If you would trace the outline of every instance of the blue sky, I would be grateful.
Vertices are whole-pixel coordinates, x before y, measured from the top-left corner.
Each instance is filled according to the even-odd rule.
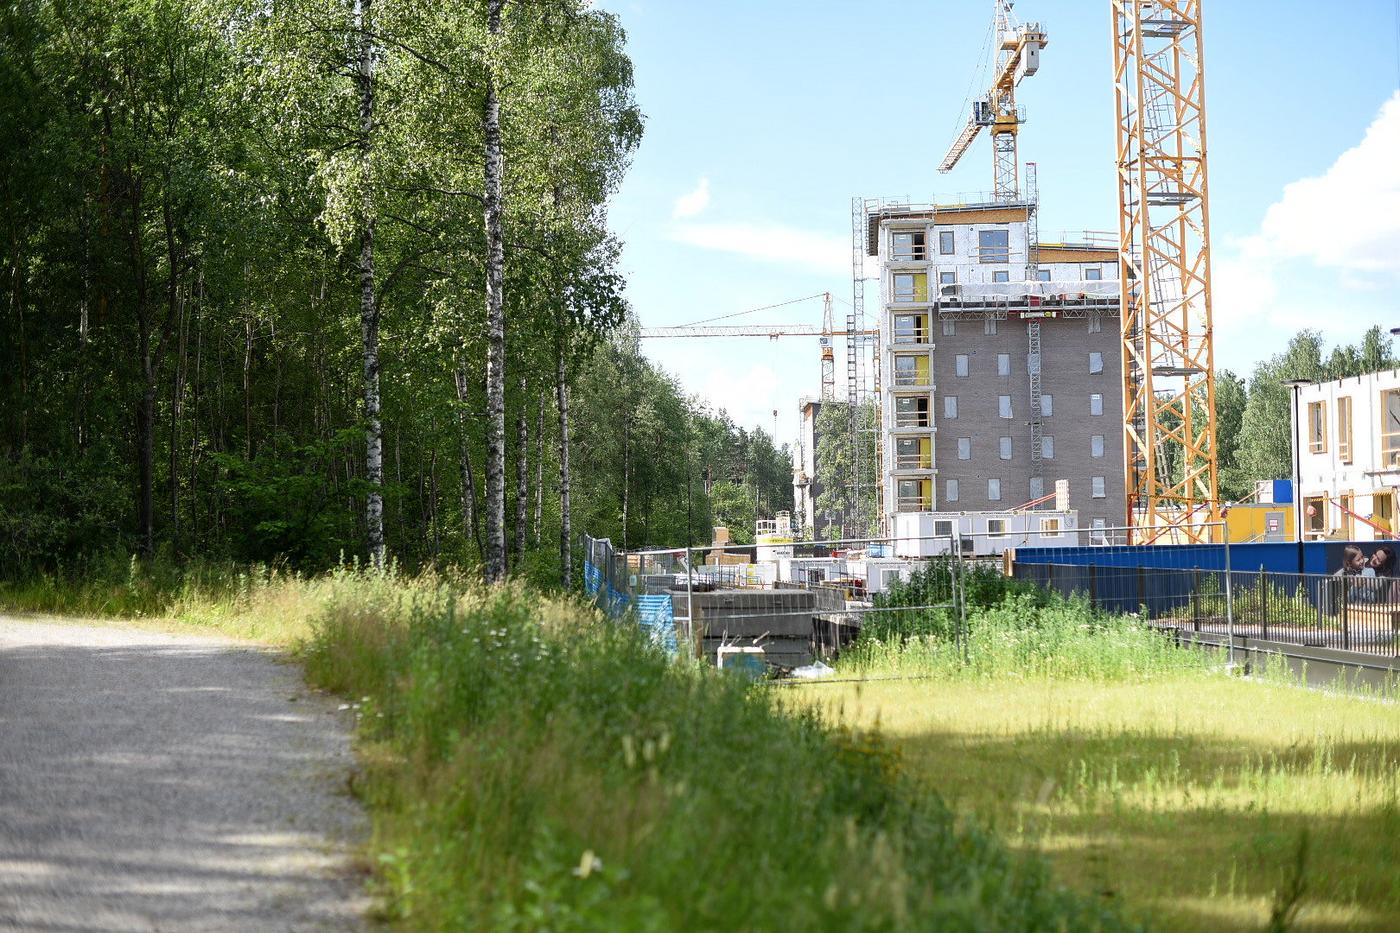
[[[935,168],[965,116],[965,99],[978,92],[992,0],[838,3],[708,0],[607,0],[625,27],[648,129],[611,211],[612,226],[623,239],[629,299],[645,327],[684,324],[830,290],[839,325],[850,299],[850,198],[859,195],[935,200],[991,188],[991,153],[985,135],[950,175]],[[1205,0],[1204,30],[1217,362],[1244,374],[1303,326],[1318,328],[1331,340],[1356,341],[1370,324],[1400,326],[1400,57],[1397,0],[1350,0],[1337,4],[1250,0]],[[1042,239],[1063,231],[1116,227],[1108,0],[1020,0],[1017,17],[1041,22],[1050,36],[1039,73],[1022,83],[1017,98],[1028,110],[1019,157],[1039,164]],[[644,350],[687,388],[747,426],[773,431],[772,409],[779,409],[778,441],[795,437],[797,398],[819,390],[818,347],[814,338],[644,341]],[[815,299],[735,321],[820,323],[821,301]]]

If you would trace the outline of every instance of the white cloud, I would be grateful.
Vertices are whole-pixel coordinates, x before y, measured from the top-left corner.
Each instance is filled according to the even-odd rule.
[[[1344,152],[1325,173],[1317,177],[1300,179],[1286,186],[1281,199],[1267,210],[1259,234],[1246,242],[1246,252],[1258,251],[1266,259],[1306,259],[1325,269],[1362,275],[1346,276],[1343,283],[1365,281],[1367,274],[1400,275],[1400,142],[1400,91],[1385,103],[1358,145]]]
[[[697,216],[708,207],[710,200],[709,178],[701,176],[695,189],[677,198],[673,205],[672,218],[688,218]]]
[[[1278,200],[1267,209],[1258,231],[1242,239],[1218,245],[1214,261],[1213,290],[1218,364],[1246,372],[1254,359],[1281,350],[1289,337],[1303,327],[1320,330],[1329,338],[1354,343],[1382,310],[1386,297],[1400,278],[1400,133],[1400,96],[1399,92],[1384,104],[1358,144],[1342,153],[1324,173],[1287,184]]]
[[[676,225],[669,234],[672,240],[705,249],[739,255],[755,261],[797,266],[827,274],[851,276],[851,245],[845,237],[832,235],[775,224],[774,223],[687,223]]]

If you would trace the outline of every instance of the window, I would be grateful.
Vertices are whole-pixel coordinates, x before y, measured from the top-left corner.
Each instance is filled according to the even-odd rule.
[[[939,537],[948,538],[953,536],[954,530],[953,522],[950,520],[939,520],[934,522],[934,536]]]
[[[918,273],[894,273],[892,277],[895,302],[928,302],[927,272]]]
[[[1043,282],[1047,282],[1051,281],[1051,269],[1042,267],[1037,269],[1036,275],[1037,281]]]
[[[984,321],[984,335],[996,335],[998,331],[997,319],[993,317],[987,317]]]
[[[929,480],[900,480],[897,485],[897,492],[898,500],[897,507],[899,511],[928,511],[931,507],[931,485]]]
[[[1010,395],[1001,395],[999,398],[999,416],[1006,419],[1012,418],[1012,404]]]
[[[950,319],[942,320],[942,332],[944,336],[954,336],[956,332],[955,321]]]
[[[1345,540],[1350,540],[1354,538],[1353,514],[1354,510],[1354,497],[1352,492],[1339,493],[1338,501],[1340,521],[1339,526],[1342,533],[1341,537]]]
[[[932,461],[930,443],[930,438],[923,438],[897,438],[895,442],[896,454],[896,467],[900,469],[931,469]]]
[[[1088,319],[1088,333],[1100,333],[1102,330],[1102,315],[1098,314],[1091,314]]]
[[[1000,271],[993,271],[993,283],[1009,283],[1009,271],[1000,270]]]
[[[1047,417],[1053,415],[1053,396],[1049,394],[1043,394],[1041,397],[1041,415]]]
[[[1098,281],[1102,280],[1102,269],[1098,267],[1089,267],[1085,269],[1085,280],[1090,281]]]
[[[1091,479],[1091,491],[1092,498],[1106,498],[1105,480],[1105,476],[1093,476]]]
[[[946,482],[946,490],[945,501],[950,502],[957,502],[959,499],[959,481],[956,479],[948,479]]]
[[[1045,495],[1044,488],[1044,481],[1043,477],[1032,477],[1029,484],[1029,496],[1031,500],[1036,500],[1041,498]]]
[[[896,427],[928,427],[930,423],[929,418],[929,405],[927,397],[917,396],[902,397],[896,396],[895,401],[895,419]]]
[[[999,501],[1001,498],[1001,484],[999,478],[990,478],[988,481],[988,491],[987,498],[991,501]]]
[[[903,314],[896,314],[894,318],[894,343],[922,343],[927,341],[927,315]]]
[[[1103,357],[1101,352],[1094,351],[1089,353],[1089,374],[1100,374],[1104,372]]]
[[[1400,466],[1400,390],[1386,390],[1381,393],[1381,442],[1382,462],[1385,467]]]
[[[967,377],[969,374],[969,357],[965,354],[957,354],[955,357],[955,373],[957,377]]]
[[[1061,537],[1061,520],[1057,517],[1044,517],[1039,520],[1039,532],[1042,537]]]
[[[1107,538],[1106,531],[1106,519],[1098,518],[1091,519],[1091,533],[1090,537],[1092,542],[1105,543]]]
[[[942,255],[950,255],[954,253],[954,231],[949,230],[939,231],[939,250]]]
[[[924,231],[891,232],[891,261],[922,261],[926,259],[926,235]]]
[[[958,409],[957,396],[944,396],[944,409],[943,414],[945,418],[954,419],[958,418]]]
[[[1041,455],[1042,459],[1054,459],[1054,437],[1051,435],[1043,435],[1041,438]]]
[[[1311,534],[1324,534],[1327,529],[1327,506],[1325,497],[1319,496],[1311,496],[1303,498],[1305,521],[1305,531]]]
[[[971,457],[971,438],[967,437],[961,437],[957,439],[958,460],[969,460]]]
[[[989,519],[987,525],[987,532],[989,535],[998,536],[1005,534],[1005,519]]]
[[[899,386],[929,385],[929,374],[928,357],[924,355],[895,355],[894,360],[894,385]]]
[[[1000,353],[997,357],[997,370],[999,376],[1010,376],[1010,355],[1006,353]]]
[[[1004,229],[978,231],[979,261],[983,263],[1004,263],[1009,262],[1009,231]]]
[[[1307,408],[1307,435],[1309,452],[1315,454],[1327,452],[1326,403],[1320,401],[1308,403]]]
[[[1008,460],[1012,459],[1012,438],[1009,436],[1003,436],[999,438],[999,457],[1003,460]]]
[[[1339,460],[1344,463],[1352,463],[1352,398],[1347,396],[1336,399],[1337,433],[1337,452]]]
[[[1100,458],[1104,456],[1104,435],[1093,435],[1091,438],[1091,457]]]
[[[939,273],[939,277],[940,285],[951,285],[956,284],[956,271],[944,271]]]
[[[1098,416],[1103,414],[1103,398],[1102,394],[1095,393],[1090,395],[1090,416]]]

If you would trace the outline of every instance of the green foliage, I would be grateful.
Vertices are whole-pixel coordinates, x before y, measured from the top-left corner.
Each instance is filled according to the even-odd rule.
[[[958,570],[957,562],[945,555],[931,559],[912,573],[907,581],[897,581],[873,599],[875,611],[867,614],[862,625],[862,640],[881,642],[902,642],[912,638],[928,636],[950,639],[955,638],[954,575]],[[1051,597],[1050,593],[1031,583],[1007,577],[994,567],[979,563],[962,566],[962,587],[968,610],[985,609],[999,604],[1012,595],[1023,596],[1035,605],[1044,605]]]
[[[945,679],[978,679],[1004,677],[1116,681],[1153,676],[1172,671],[1200,670],[1214,662],[1206,652],[1179,650],[1168,637],[1151,629],[1140,618],[1103,613],[1082,597],[1066,598],[1042,591],[1008,592],[1000,601],[968,610],[966,656],[959,651],[948,620],[927,623],[921,632],[915,623],[868,638],[863,630],[861,640],[841,658],[841,668],[864,672],[899,672]]]
[[[854,412],[854,442],[852,436],[852,409],[846,402],[823,401],[815,423],[817,476],[821,478],[822,486],[815,503],[818,527],[811,532],[821,539],[858,537],[876,534],[878,529],[877,486],[878,479],[876,449],[879,413],[873,402],[859,406]],[[857,520],[858,514],[866,518],[863,526]]]
[[[609,623],[568,602],[545,602],[522,589],[463,589],[424,582],[410,586],[395,602],[348,587],[331,595],[306,658],[313,680],[355,698],[374,767],[364,788],[376,822],[376,856],[393,918],[416,929],[1000,929],[1119,929],[1114,912],[1056,887],[1035,858],[1012,855],[984,830],[961,824],[874,733],[832,728],[815,715],[784,712],[778,695],[711,672],[669,662],[630,627]]]
[[[1390,337],[1374,325],[1365,334],[1359,347],[1344,345],[1336,347],[1324,363],[1321,335],[1307,329],[1294,336],[1285,352],[1258,363],[1249,379],[1245,399],[1240,398],[1238,379],[1228,372],[1217,376],[1217,434],[1223,487],[1227,497],[1240,499],[1252,493],[1254,480],[1286,478],[1292,476],[1292,390],[1282,384],[1289,379],[1332,380],[1394,368],[1397,364]]]

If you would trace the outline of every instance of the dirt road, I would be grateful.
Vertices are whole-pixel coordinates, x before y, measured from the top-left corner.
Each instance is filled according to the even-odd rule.
[[[345,789],[353,764],[349,740],[350,714],[304,687],[300,669],[273,653],[215,637],[156,634],[125,629],[0,618],[0,929],[56,931],[356,930],[369,900],[349,856],[366,831],[365,816]]]

